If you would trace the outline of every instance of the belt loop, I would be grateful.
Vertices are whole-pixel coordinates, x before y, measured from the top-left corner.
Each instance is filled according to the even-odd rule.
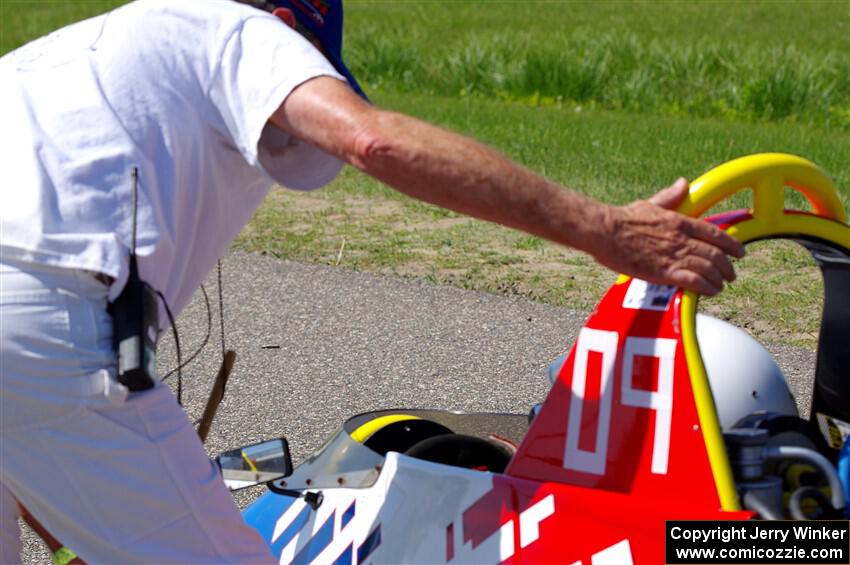
[[[114,282],[114,279],[110,276],[103,273],[95,272],[91,272],[92,276],[99,282],[100,282],[108,287]]]

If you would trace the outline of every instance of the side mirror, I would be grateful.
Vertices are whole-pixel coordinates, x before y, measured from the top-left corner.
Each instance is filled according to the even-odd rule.
[[[283,437],[239,448],[222,453],[215,460],[219,467],[225,484],[230,491],[237,490],[265,483],[291,475],[293,471],[292,463],[287,441]]]

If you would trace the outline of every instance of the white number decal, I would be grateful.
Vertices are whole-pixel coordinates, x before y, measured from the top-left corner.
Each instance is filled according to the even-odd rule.
[[[617,332],[582,328],[578,336],[572,378],[571,395],[564,458],[564,468],[599,475],[605,474],[614,386],[612,380],[616,359],[619,337]],[[672,415],[674,364],[677,340],[665,338],[650,338],[628,337],[624,345],[621,381],[621,403],[625,406],[655,410],[655,433],[653,443],[651,470],[653,474],[667,474]],[[583,407],[586,395],[588,357],[590,351],[602,353],[602,363],[594,451],[587,451],[579,448]],[[638,389],[633,387],[634,361],[635,356],[645,356],[659,359],[657,392]]]
[[[568,424],[564,458],[564,467],[570,469],[598,475],[604,475],[607,455],[608,439],[613,393],[612,379],[616,357],[618,338],[618,332],[582,328],[578,337],[572,379],[569,420]],[[593,451],[581,450],[578,445],[581,429],[582,411],[586,390],[588,357],[590,351],[602,353],[602,364],[595,447]]]
[[[592,565],[633,565],[632,553],[628,539],[625,539],[620,542],[592,556]]]
[[[624,539],[616,544],[592,555],[591,560],[591,565],[633,565],[632,553],[628,539]],[[571,565],[583,565],[581,561],[576,561]]]
[[[519,513],[518,526],[513,520],[509,520],[501,526],[498,533],[499,537],[499,561],[505,561],[514,555],[516,551],[515,542],[515,526],[519,528],[520,548],[525,548],[540,538],[540,523],[547,518],[555,513],[554,495],[550,494],[525,510]]]
[[[624,405],[654,410],[656,414],[651,470],[655,474],[667,474],[672,414],[674,361],[677,342],[673,339],[628,337],[624,345],[621,390],[621,400]],[[633,388],[633,364],[635,356],[645,356],[659,358],[657,391],[642,390]]]
[[[550,494],[524,511],[520,513],[519,519],[520,533],[520,545],[523,549],[540,538],[539,526],[542,521],[555,513],[554,495]]]

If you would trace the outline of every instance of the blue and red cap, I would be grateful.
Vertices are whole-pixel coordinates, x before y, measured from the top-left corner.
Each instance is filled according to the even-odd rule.
[[[363,98],[368,101],[367,97],[356,80],[343,62],[342,53],[343,25],[343,9],[342,0],[270,0],[273,4],[279,7],[290,9],[294,14],[297,22],[306,32],[308,39],[312,39],[310,35],[319,41],[326,56],[338,72],[346,78],[350,86]]]

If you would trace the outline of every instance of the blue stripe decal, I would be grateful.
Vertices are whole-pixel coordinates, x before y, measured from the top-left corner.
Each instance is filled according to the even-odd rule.
[[[357,551],[357,562],[362,564],[381,543],[381,526],[379,523],[376,528],[372,532],[360,546]]]
[[[329,545],[333,538],[336,511],[333,511],[325,522],[319,528],[314,535],[293,559],[293,564],[306,564],[311,562]]]
[[[243,511],[243,517],[247,524],[256,529],[269,547],[271,547],[271,540],[277,520],[286,512],[296,499],[292,497],[276,494],[269,491],[265,493],[258,499]]]
[[[341,525],[340,529],[344,529],[346,526],[355,515],[355,509],[356,499],[350,505],[343,514],[341,518]]]
[[[333,563],[332,565],[352,565],[353,557],[353,544],[350,544],[340,555]]]
[[[280,536],[271,546],[272,554],[278,559],[282,551],[295,537],[304,527],[308,523],[312,510],[309,506],[305,505],[301,511],[289,526],[284,530]]]

